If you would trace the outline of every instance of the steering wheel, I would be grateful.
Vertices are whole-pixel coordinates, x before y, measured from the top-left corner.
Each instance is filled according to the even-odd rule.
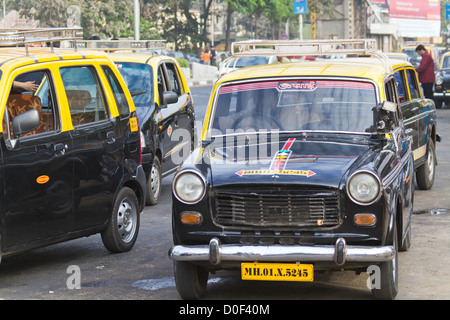
[[[242,115],[235,120],[232,126],[233,131],[234,129],[239,128],[240,123],[247,119],[247,118],[258,119],[262,120],[262,123],[264,123],[268,124],[268,126],[264,126],[264,128],[268,128],[275,129],[277,128],[272,128],[273,123],[274,124],[281,130],[285,130],[282,126],[279,122],[279,121],[269,114],[265,113],[258,113],[256,114],[249,112]],[[260,128],[256,128],[254,129],[258,129]]]

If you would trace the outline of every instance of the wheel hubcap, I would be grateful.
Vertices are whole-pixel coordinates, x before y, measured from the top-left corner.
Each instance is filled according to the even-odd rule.
[[[131,241],[134,236],[137,224],[137,211],[130,199],[124,199],[121,203],[117,215],[117,226],[119,234],[122,240],[127,243]]]
[[[155,197],[159,194],[160,187],[160,183],[159,172],[157,168],[153,165],[151,171],[151,178],[150,185],[152,193]]]
[[[428,167],[429,175],[428,175],[430,183],[432,181],[434,174],[434,158],[433,154],[430,149],[430,151],[428,153],[427,163]]]

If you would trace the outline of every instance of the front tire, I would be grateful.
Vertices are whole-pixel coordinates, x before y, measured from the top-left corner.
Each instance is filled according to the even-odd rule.
[[[384,300],[394,300],[397,295],[398,291],[398,236],[396,227],[394,227],[392,239],[395,252],[394,258],[390,261],[384,262],[380,264],[380,281],[379,286],[375,285],[372,290],[372,294],[375,299]]]
[[[103,243],[107,250],[116,253],[126,252],[132,249],[136,241],[138,234],[140,222],[139,203],[136,195],[133,190],[127,187],[123,187],[118,193],[114,202],[113,208],[106,229],[102,231],[101,236]]]
[[[200,299],[203,295],[205,291],[207,286],[208,274],[209,274],[207,270],[197,265],[191,263],[180,261],[174,261],[174,271],[175,279],[177,290],[180,296],[184,299],[190,300],[195,299]]]
[[[158,202],[161,194],[162,180],[162,167],[159,158],[155,155],[149,178],[147,182],[146,199],[146,205],[156,205]]]
[[[431,189],[434,183],[435,177],[436,160],[435,149],[433,141],[430,139],[428,142],[426,158],[426,162],[418,168],[416,176],[418,185],[421,190],[427,190]]]

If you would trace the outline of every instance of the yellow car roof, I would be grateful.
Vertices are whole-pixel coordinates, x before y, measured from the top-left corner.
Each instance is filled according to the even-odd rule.
[[[46,47],[39,48],[33,47],[28,49],[28,55],[26,52],[24,47],[9,47],[7,48],[0,48],[0,67],[7,65],[14,67],[41,62],[57,61],[62,60],[91,59],[109,59],[105,53],[91,50],[85,51],[80,50],[75,52],[74,49],[54,49],[54,52],[51,52],[51,49]]]
[[[246,67],[229,73],[218,80],[217,85],[230,81],[238,81],[236,80],[276,77],[307,76],[326,77],[340,77],[359,78],[374,81],[378,83],[382,83],[386,77],[391,74],[389,67],[394,68],[404,65],[412,65],[408,62],[396,59],[387,59],[384,61],[378,58],[346,58],[344,59],[336,59],[300,62],[280,63],[268,65]]]

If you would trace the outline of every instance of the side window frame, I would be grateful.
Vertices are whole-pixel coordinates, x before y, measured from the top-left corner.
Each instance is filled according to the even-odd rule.
[[[167,77],[167,82],[170,83],[171,91],[175,92],[180,97],[183,93],[183,89],[178,72],[178,68],[176,66],[173,62],[165,62],[166,71]],[[175,83],[176,87],[174,85]]]
[[[410,92],[411,98],[411,100],[416,99],[422,98],[420,87],[417,79],[417,75],[414,69],[407,69],[406,72],[407,73],[408,87]],[[413,90],[410,89],[414,89],[414,98],[413,95]]]
[[[106,121],[110,121],[111,117],[111,112],[102,83],[100,76],[97,69],[94,65],[90,64],[76,64],[78,65],[65,66],[59,68],[61,80],[62,81],[68,104],[69,108],[70,115],[72,120],[72,125],[75,127],[87,125],[93,125]],[[104,118],[100,119],[95,119],[95,116],[93,121],[88,121],[84,119],[87,117],[80,116],[81,120],[77,123],[77,120],[74,119],[74,114],[75,109],[71,107],[71,103],[67,92],[72,89],[68,89],[66,86],[68,85],[64,82],[64,78],[60,70],[75,69],[78,68],[87,68],[90,72],[95,83],[96,89],[96,97],[91,97],[90,101],[95,100],[97,102],[100,97],[103,104],[104,114]],[[85,112],[87,105],[92,102],[88,102],[84,107],[83,112],[78,112],[78,114],[82,114],[87,115],[87,112]],[[86,96],[72,101],[79,101],[83,100],[86,102],[88,98],[85,93]]]
[[[412,100],[410,98],[410,97],[408,84],[406,80],[405,71],[404,69],[400,69],[394,72],[397,84],[397,90],[399,98],[399,102],[401,103]]]
[[[115,101],[119,111],[120,118],[127,118],[131,115],[129,103],[128,102],[122,87],[118,80],[116,75],[110,67],[111,66],[103,65],[101,67],[107,79],[114,96]]]
[[[2,121],[3,131],[3,135],[6,141],[10,141],[18,139],[32,139],[53,134],[61,130],[61,116],[58,101],[56,94],[54,78],[50,69],[46,68],[40,68],[38,69],[25,71],[15,75],[12,82],[12,86],[8,95],[8,101],[11,97],[11,95],[19,95],[18,98],[24,96],[25,101],[35,97],[39,98],[39,106],[37,106],[41,123],[38,128],[18,137],[13,136],[11,124],[13,119],[10,114],[10,108],[12,108],[9,101],[7,103]],[[40,72],[43,73],[39,86],[36,91],[32,93],[22,92],[14,88],[13,85],[18,77]],[[48,82],[47,97],[47,103],[44,110],[43,102],[37,93],[43,88],[42,85]],[[20,111],[16,116],[22,113]],[[37,130],[43,132],[36,132]],[[51,104],[51,110],[49,107]],[[30,109],[35,109],[36,107]],[[43,131],[45,126],[45,131]]]

